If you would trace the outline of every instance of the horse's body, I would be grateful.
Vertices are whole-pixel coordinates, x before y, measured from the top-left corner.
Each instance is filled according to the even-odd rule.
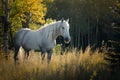
[[[48,60],[52,59],[51,58],[52,53],[53,49],[56,44],[56,38],[60,35],[62,35],[64,38],[65,42],[69,42],[70,40],[69,30],[69,26],[68,21],[62,20],[63,21],[58,21],[42,28],[35,31],[33,30],[31,30],[27,28],[23,28],[19,30],[16,34],[14,38],[14,43],[15,53],[14,58],[15,62],[16,62],[19,49],[21,46],[24,49],[27,54],[28,57],[29,53],[30,50],[41,51],[42,57],[43,60],[45,56],[44,52],[45,54],[47,51],[48,55]]]

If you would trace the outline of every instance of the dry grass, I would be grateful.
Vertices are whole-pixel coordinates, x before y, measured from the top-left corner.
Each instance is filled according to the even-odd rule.
[[[41,57],[40,54],[36,53],[32,51],[31,50],[29,58],[28,60],[24,60],[23,56],[23,52],[21,51],[19,55],[19,64],[15,65],[14,64],[13,57],[13,53],[11,50],[10,54],[10,56],[9,60],[0,59],[0,80],[108,80],[110,76],[107,70],[105,63],[106,63],[103,58],[103,57],[104,56],[97,52],[99,51],[91,52],[89,46],[84,53],[81,51],[77,52],[77,54],[75,50],[73,50],[73,51],[63,55],[60,55],[53,53],[51,62],[48,64],[46,59],[43,61],[41,61]]]

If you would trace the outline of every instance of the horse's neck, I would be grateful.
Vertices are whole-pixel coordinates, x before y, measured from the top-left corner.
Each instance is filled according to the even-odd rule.
[[[58,22],[51,24],[36,31],[40,31],[38,32],[43,35],[40,35],[44,37],[44,38],[48,38],[48,40],[55,41],[53,40],[57,40],[56,39],[59,35],[60,31],[59,30],[60,23]]]
[[[53,26],[52,35],[52,39],[55,40],[56,40],[56,39],[60,34],[60,29],[59,28],[60,24],[58,23],[57,23]]]
[[[60,25],[58,21],[57,23],[55,23],[49,26],[46,26],[44,30],[43,31],[46,37],[50,39],[49,40],[51,39],[52,41],[57,40],[55,39],[59,36],[60,30],[59,32],[59,27]]]

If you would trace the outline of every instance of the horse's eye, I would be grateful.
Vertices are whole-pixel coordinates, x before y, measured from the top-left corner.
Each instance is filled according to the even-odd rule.
[[[64,29],[64,27],[61,28]]]

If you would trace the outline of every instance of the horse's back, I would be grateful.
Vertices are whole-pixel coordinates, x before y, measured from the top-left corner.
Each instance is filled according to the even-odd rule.
[[[24,37],[27,33],[28,32],[31,30],[27,28],[23,28],[21,29],[15,34],[13,43],[14,45],[14,47],[18,47],[21,46],[22,41]]]

